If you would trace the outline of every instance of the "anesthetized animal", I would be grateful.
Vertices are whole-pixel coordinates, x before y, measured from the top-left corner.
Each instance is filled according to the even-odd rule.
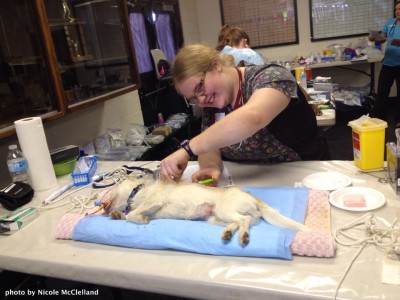
[[[205,220],[211,224],[225,226],[221,238],[225,241],[229,241],[235,232],[239,229],[239,243],[244,246],[249,243],[249,227],[258,223],[261,218],[274,225],[301,231],[310,230],[304,225],[284,216],[261,200],[249,193],[243,191],[236,187],[223,188],[211,187],[196,183],[180,183],[174,184],[166,183],[161,180],[156,180],[151,176],[145,176],[141,178],[128,178],[116,187],[113,191],[110,198],[110,204],[107,210],[111,219],[125,219],[135,223],[144,224],[153,219]]]

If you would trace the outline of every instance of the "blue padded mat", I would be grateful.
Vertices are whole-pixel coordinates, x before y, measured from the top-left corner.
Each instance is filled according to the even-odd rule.
[[[105,216],[94,215],[81,219],[75,227],[73,233],[73,240],[126,247],[146,249],[169,249],[206,254],[234,256],[265,257],[288,259],[293,259],[289,247],[295,235],[295,231],[274,226],[262,220],[259,224],[252,226],[250,230],[250,243],[243,247],[239,243],[237,232],[228,243],[221,240],[222,226],[212,225],[204,221],[195,221],[166,219],[152,220],[147,224],[141,225],[124,220],[112,220]],[[241,189],[249,192],[258,197],[277,210],[282,214],[302,223],[304,223],[307,205],[309,190],[305,188],[279,187],[248,187]]]

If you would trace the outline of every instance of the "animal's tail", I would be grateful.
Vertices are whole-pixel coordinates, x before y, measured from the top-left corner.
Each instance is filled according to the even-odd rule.
[[[300,231],[310,231],[310,230],[307,226],[282,215],[278,211],[273,208],[269,206],[263,201],[262,200],[257,198],[257,206],[263,218],[270,223],[277,226],[283,227]]]

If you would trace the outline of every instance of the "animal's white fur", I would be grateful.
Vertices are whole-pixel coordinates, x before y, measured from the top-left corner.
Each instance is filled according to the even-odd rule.
[[[111,204],[109,209],[110,217],[114,219],[125,219],[125,215],[117,208],[126,206],[128,197],[133,189],[142,184],[143,186],[134,197],[131,203],[131,210],[126,217],[127,220],[137,223],[146,223],[153,219],[169,218],[174,219],[186,219],[191,220],[202,219],[206,220],[211,224],[226,226],[222,234],[222,240],[228,240],[239,228],[239,239],[242,246],[249,242],[249,227],[259,222],[261,217],[271,224],[296,230],[305,231],[309,230],[306,226],[282,215],[261,200],[248,193],[243,191],[236,187],[224,188],[209,187],[204,185],[193,183],[187,183],[169,184],[159,180],[144,177],[137,179],[127,179],[115,188],[111,197]]]

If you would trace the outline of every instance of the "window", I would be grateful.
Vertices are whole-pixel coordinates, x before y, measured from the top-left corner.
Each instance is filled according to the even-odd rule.
[[[309,0],[309,7],[311,19],[311,41],[334,39],[341,37],[359,36],[368,34],[369,30],[374,30],[381,31],[386,21],[393,16],[393,0],[366,0],[362,1],[356,0],[339,1],[329,0]]]
[[[16,120],[39,115],[45,120],[52,120],[69,113],[138,89],[139,79],[135,66],[134,50],[128,26],[126,0],[1,0],[0,6],[0,138],[12,135],[15,131],[13,124]]]
[[[40,27],[37,21],[33,1],[21,1],[5,0],[7,1],[0,1],[0,105],[0,137],[11,135],[13,133],[10,128],[16,120],[23,118],[42,115],[53,112],[55,115],[61,108],[56,99],[56,95],[53,87],[50,73],[46,61],[46,53],[41,42],[40,31]]]
[[[222,23],[240,27],[249,35],[252,48],[256,48],[278,46],[292,44],[298,44],[298,28],[296,0],[266,0],[262,1],[256,0],[220,0],[222,19]]]
[[[157,47],[163,51],[168,61],[173,61],[175,57],[176,51],[176,47],[173,40],[171,24],[171,15],[167,13],[156,13],[155,27],[156,31],[157,41]]]
[[[170,62],[174,59],[177,51],[183,44],[183,37],[178,0],[154,0],[150,1],[140,0],[131,0],[127,1],[130,20],[130,24],[134,42],[135,42],[136,58],[138,62],[140,71],[141,85],[139,89],[139,95],[144,122],[145,125],[149,126],[158,122],[158,113],[162,113],[165,119],[171,114],[181,112],[186,112],[190,113],[191,108],[188,108],[183,98],[176,93],[175,88],[170,81],[162,81],[157,80],[156,72],[152,56],[149,50],[156,49],[160,49],[164,52],[166,59]]]
[[[141,74],[154,70],[153,62],[149,50],[158,48],[162,50],[170,63],[173,60],[177,51],[183,45],[183,37],[180,19],[178,0],[156,0],[150,1],[136,0],[129,0],[128,7],[131,31],[135,45],[136,57],[139,65],[139,69]]]
[[[129,53],[130,46],[128,37],[128,32],[121,24],[123,16],[119,0],[95,0],[91,1],[83,0],[44,0],[45,7],[52,39],[54,43],[58,66],[60,70],[64,92],[68,105],[72,107],[84,101],[105,95],[132,85],[134,71],[131,68],[132,62]]]
[[[149,51],[149,45],[146,31],[144,18],[142,14],[138,13],[131,13],[129,16],[131,30],[133,37],[133,39],[135,46],[136,59],[138,64],[139,73],[144,73],[152,71],[153,67]]]

